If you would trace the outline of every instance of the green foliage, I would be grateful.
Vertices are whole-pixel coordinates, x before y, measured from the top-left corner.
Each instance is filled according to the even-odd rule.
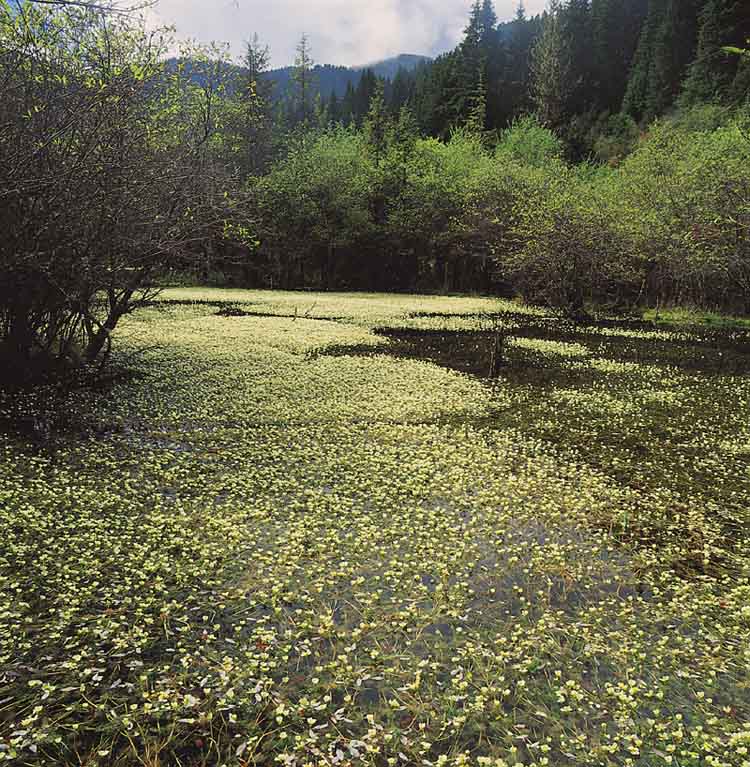
[[[689,107],[685,107],[665,121],[687,132],[711,132],[728,124],[732,118],[732,109],[713,103],[702,103]]]
[[[110,331],[147,284],[172,270],[193,272],[201,279],[220,272],[245,285],[517,291],[575,314],[590,300],[614,305],[679,297],[744,310],[746,239],[745,139],[736,105],[742,102],[744,62],[716,46],[745,29],[736,5],[711,2],[638,1],[628,9],[618,0],[554,2],[544,17],[498,24],[490,1],[475,3],[459,49],[388,83],[367,69],[342,98],[319,99],[307,39],[300,43],[292,93],[276,107],[266,78],[268,51],[256,40],[248,46],[244,71],[232,66],[226,48],[189,46],[167,64],[158,63],[169,41],[150,39],[136,23],[84,9],[29,6],[20,14],[3,5],[3,78],[8,96],[2,106],[4,179],[13,202],[5,206],[5,272],[12,274],[3,310],[5,347],[44,350],[44,355],[93,358],[108,347]],[[635,123],[671,107],[687,71],[681,110],[649,135]],[[25,218],[22,188],[33,188],[40,226],[30,229]],[[623,112],[616,111],[627,62],[634,60]],[[696,82],[723,82],[709,105]],[[612,170],[565,166],[568,162],[596,161]],[[691,161],[686,154],[693,136],[700,150]],[[732,58],[735,78],[725,76],[725,56]],[[536,115],[528,116],[531,94],[536,98]]]
[[[608,192],[612,174],[586,167],[567,168],[558,162],[550,164],[530,188],[518,211],[518,221],[514,232],[519,246],[510,252],[504,266],[513,282],[527,299],[560,309],[565,314],[574,317],[584,316],[588,304],[627,306],[638,294],[640,272],[637,253],[632,252],[629,241],[619,226],[620,210],[614,205]]]
[[[601,128],[603,122],[622,111],[643,125],[679,105],[688,106],[707,100],[734,105],[743,103],[749,93],[750,67],[740,54],[750,31],[743,4],[737,0],[555,0],[543,14],[529,18],[522,7],[514,20],[498,22],[491,0],[473,2],[462,39],[456,49],[432,61],[395,69],[381,69],[384,104],[394,117],[406,103],[412,108],[422,133],[447,140],[456,126],[488,132],[490,138],[532,109],[565,140],[568,158],[578,161],[595,155],[615,161],[628,152],[628,142]],[[379,79],[373,70],[355,71],[331,67],[313,67],[304,83],[310,94],[307,123],[312,123],[318,93],[325,122],[362,125]],[[276,71],[270,76],[279,78],[276,98],[282,102],[284,114],[278,129],[293,128],[303,120],[296,95],[285,93],[285,83],[298,92],[299,67]],[[596,146],[600,133],[606,137]]]
[[[740,122],[723,109],[705,106],[654,128],[643,139],[633,119],[621,113],[599,121],[590,134],[598,164],[565,165],[563,141],[533,117],[521,118],[505,131],[493,153],[487,152],[480,132],[455,130],[448,142],[419,138],[411,111],[405,108],[393,124],[382,99],[375,99],[362,133],[337,129],[301,142],[269,176],[258,181],[260,227],[266,232],[263,249],[276,270],[276,284],[405,288],[420,287],[514,291],[571,315],[581,315],[591,303],[622,309],[641,302],[685,301],[746,312],[748,221],[748,153],[750,146]]]
[[[542,123],[553,129],[560,128],[568,114],[568,85],[571,81],[572,66],[569,40],[566,34],[565,19],[559,0],[552,0],[542,26],[542,32],[533,49],[531,72],[532,76],[532,93],[538,115]]]
[[[750,319],[742,317],[737,317],[681,307],[677,308],[673,307],[661,308],[644,310],[643,318],[654,323],[675,327],[700,326],[730,330],[741,329],[750,329]]]
[[[658,279],[673,300],[693,302],[704,305],[714,303],[748,312],[747,300],[750,274],[750,144],[736,123],[712,131],[690,132],[665,124],[653,127],[648,138],[623,166],[622,188],[626,209],[623,219],[627,224],[636,247],[647,257],[652,279]]]
[[[375,165],[379,166],[385,154],[392,129],[390,116],[386,108],[384,96],[384,87],[382,83],[378,83],[376,90],[370,102],[370,106],[363,127],[363,135],[372,154]]]
[[[304,256],[313,255],[311,267],[327,287],[334,278],[336,251],[341,246],[350,244],[367,233],[370,219],[368,205],[373,166],[361,135],[349,129],[337,126],[317,136],[309,136],[293,147],[286,158],[277,164],[269,174],[257,180],[254,186],[254,193],[260,218],[261,236],[264,251],[276,265],[278,278],[284,285],[294,278],[294,269],[305,267]]]
[[[406,183],[402,204],[394,206],[391,220],[415,250],[418,273],[414,276],[419,284],[421,276],[431,275],[431,281],[448,291],[456,285],[456,258],[461,247],[461,234],[460,217],[464,206],[467,186],[478,165],[488,161],[480,136],[463,130],[456,130],[448,143],[444,143],[431,139],[419,141],[406,169]]]
[[[503,132],[497,150],[498,159],[508,158],[520,163],[535,167],[542,167],[551,161],[562,159],[564,148],[562,141],[548,128],[543,125],[532,115],[515,120],[511,126]]]
[[[296,48],[296,54],[292,79],[294,90],[291,102],[292,112],[290,116],[293,123],[308,127],[311,122],[314,110],[313,106],[316,94],[314,87],[314,61],[311,54],[309,39],[307,35],[303,34]]]
[[[607,116],[596,132],[593,144],[594,155],[598,161],[606,164],[615,165],[634,150],[639,140],[640,132],[637,125],[633,119],[624,113]]]
[[[225,69],[217,51],[196,52],[191,78],[180,67],[169,69],[163,60],[170,38],[125,17],[74,6],[61,8],[23,3],[0,6],[0,81],[4,86],[0,109],[0,222],[4,233],[0,249],[0,267],[3,277],[0,293],[0,352],[15,361],[5,369],[25,374],[39,367],[96,362],[109,349],[110,335],[121,318],[147,296],[153,274],[179,258],[189,257],[195,245],[220,235],[233,200],[227,192],[233,188],[233,157],[238,153],[237,116],[225,108]]]
[[[742,59],[728,53],[724,48],[742,45],[750,34],[750,16],[744,3],[734,0],[710,0],[704,6],[700,15],[700,26],[696,54],[688,69],[681,97],[681,103],[687,107],[704,102],[731,103],[740,93],[732,88],[736,78],[740,75],[743,64]]]

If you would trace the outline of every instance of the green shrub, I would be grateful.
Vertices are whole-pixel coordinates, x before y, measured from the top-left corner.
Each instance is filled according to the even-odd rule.
[[[729,108],[715,104],[703,103],[681,110],[670,120],[673,126],[684,131],[693,132],[699,132],[712,131],[724,126],[731,122],[732,112]]]
[[[660,124],[652,129],[648,138],[624,164],[620,181],[623,204],[622,220],[636,249],[643,255],[649,266],[651,292],[661,299],[745,311],[750,309],[750,143],[737,124],[709,131],[687,131],[672,125]]]
[[[593,141],[594,155],[599,162],[615,165],[620,162],[634,150],[638,142],[640,132],[636,123],[630,116],[621,113],[609,116],[603,123]]]
[[[518,203],[513,238],[517,246],[508,253],[506,267],[509,277],[527,300],[544,304],[558,309],[568,316],[578,317],[585,314],[587,305],[592,302],[617,307],[632,303],[637,298],[641,277],[641,265],[618,221],[619,209],[612,202],[612,175],[585,165],[571,169],[556,163],[527,188],[528,197]]]
[[[563,157],[564,147],[562,140],[550,130],[542,125],[535,117],[527,116],[514,121],[510,128],[503,132],[496,152],[498,159],[511,160],[529,165],[533,167],[542,167],[552,160],[558,160]]]

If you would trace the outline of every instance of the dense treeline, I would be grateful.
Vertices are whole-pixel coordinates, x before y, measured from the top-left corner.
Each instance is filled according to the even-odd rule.
[[[701,107],[684,116],[683,121],[654,124],[636,150],[618,166],[565,163],[563,142],[531,117],[516,122],[490,150],[480,134],[467,129],[455,131],[448,142],[419,137],[408,109],[392,122],[376,99],[362,131],[338,127],[307,137],[253,187],[261,246],[242,274],[246,284],[288,287],[320,286],[326,288],[466,291],[473,290],[513,293],[578,314],[591,302],[621,309],[642,302],[686,302],[750,312],[750,138],[736,120],[714,129],[715,109]]]
[[[342,103],[336,97],[312,110],[306,128],[264,176],[251,183],[261,246],[241,274],[247,284],[301,287],[508,291],[579,313],[588,301],[620,306],[649,301],[694,302],[747,311],[748,143],[743,127],[749,90],[750,62],[736,52],[750,34],[750,16],[738,2],[643,0],[555,0],[541,17],[527,18],[521,4],[513,21],[498,24],[491,0],[476,0],[461,44],[451,53],[386,82],[366,74]]]
[[[110,334],[121,317],[149,298],[153,285],[182,273],[196,279],[266,287],[405,290],[488,291],[520,295],[578,316],[592,303],[620,309],[649,302],[690,302],[750,313],[750,140],[748,132],[749,57],[742,53],[750,19],[739,1],[553,0],[545,15],[528,19],[521,6],[514,21],[498,24],[490,0],[474,4],[463,41],[454,52],[385,81],[366,71],[341,99],[320,100],[309,42],[302,38],[285,100],[279,101],[267,76],[269,52],[256,38],[248,46],[243,67],[230,66],[224,48],[185,49],[176,60],[164,56],[173,43],[129,17],[84,7],[0,0],[0,217],[4,233],[0,246],[0,352],[22,370],[62,362],[97,362],[108,352]]]
[[[516,118],[533,111],[565,140],[567,157],[575,161],[592,156],[607,161],[611,144],[629,140],[637,124],[644,125],[676,106],[687,107],[706,102],[737,106],[745,102],[750,84],[750,64],[725,52],[725,47],[741,47],[750,36],[750,9],[740,0],[553,0],[542,16],[527,17],[522,1],[513,20],[498,24],[491,0],[476,0],[461,44],[452,52],[410,71],[403,69],[385,85],[386,100],[394,116],[406,104],[411,105],[422,134],[448,138],[453,129],[466,123],[474,105],[483,105],[483,127],[490,132],[504,129]],[[327,109],[346,124],[358,122],[361,116],[348,100],[343,106],[335,95]]]

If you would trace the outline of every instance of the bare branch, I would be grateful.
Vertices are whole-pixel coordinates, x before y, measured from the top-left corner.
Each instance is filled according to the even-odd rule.
[[[83,0],[31,0],[32,3],[37,4],[54,6],[79,8],[98,12],[120,14],[126,15],[147,9],[156,5],[157,0],[146,0],[135,5],[123,8],[119,8],[114,4],[104,5]]]

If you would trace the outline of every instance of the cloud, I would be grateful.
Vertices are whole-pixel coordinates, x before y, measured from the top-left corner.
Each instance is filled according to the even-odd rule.
[[[401,53],[437,54],[453,47],[459,40],[467,19],[471,0],[288,0],[161,0],[153,12],[159,22],[176,26],[178,37],[195,39],[201,42],[219,41],[229,43],[233,52],[239,54],[245,41],[257,33],[262,41],[270,46],[273,66],[283,66],[293,62],[296,44],[303,33],[308,34],[314,60],[319,63],[354,65],[364,64]],[[516,0],[497,0],[496,8],[500,20],[513,17]],[[525,0],[528,13],[541,12],[547,0]]]

